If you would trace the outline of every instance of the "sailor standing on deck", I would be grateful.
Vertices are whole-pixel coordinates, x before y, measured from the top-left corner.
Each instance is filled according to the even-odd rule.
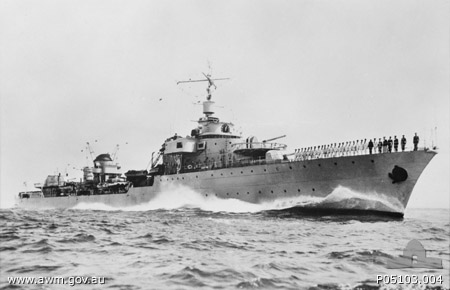
[[[398,149],[399,141],[395,135],[394,137],[394,141],[393,145],[394,143],[394,148],[395,152],[398,152]]]
[[[381,139],[382,138],[379,138],[378,147],[378,152],[381,153],[382,153],[382,147],[383,143]]]
[[[407,142],[405,137],[403,134],[401,141],[401,145],[402,153],[405,149],[406,143]]]
[[[392,146],[393,142],[391,138],[391,137],[390,135],[388,142],[388,152],[391,153],[392,151]]]
[[[383,147],[383,151],[381,152],[385,153],[387,152],[387,150],[388,142],[385,137],[383,137],[383,141],[382,145]]]
[[[370,139],[368,145],[369,150],[369,154],[372,154],[372,150],[374,146],[373,141],[372,143],[372,139]]]
[[[414,151],[417,151],[418,147],[419,139],[419,137],[416,132],[415,135],[413,138],[414,147]]]

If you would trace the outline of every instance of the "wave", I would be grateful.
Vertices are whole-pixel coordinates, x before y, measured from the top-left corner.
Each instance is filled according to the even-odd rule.
[[[394,198],[376,192],[366,193],[358,192],[342,186],[338,187],[325,197],[321,197],[305,195],[294,197],[285,197],[257,204],[251,203],[233,198],[225,199],[218,198],[212,194],[205,196],[186,186],[172,184],[167,186],[153,199],[147,203],[125,207],[115,207],[100,203],[80,203],[71,209],[84,210],[119,211],[139,211],[162,210],[189,209],[199,209],[203,211],[237,213],[253,213],[265,211],[286,209],[290,208],[319,209],[343,209],[366,210],[390,212],[403,212],[404,208],[400,202]]]
[[[126,207],[115,207],[100,203],[79,203],[71,209],[84,210],[123,211],[145,211],[156,210],[193,209],[200,209],[204,211],[221,212],[246,213],[250,212],[252,213],[270,209],[270,205],[264,204],[256,204],[250,203],[236,199],[223,199],[213,196],[206,197],[188,187],[180,185],[168,185],[153,199],[147,203]]]
[[[339,185],[334,191],[323,199],[318,206],[325,208],[359,209],[360,210],[374,210],[392,212],[403,212],[405,207],[396,199],[387,195],[375,192],[361,193]]]
[[[94,235],[81,233],[69,238],[65,238],[61,240],[59,240],[56,242],[63,243],[75,243],[92,242],[96,240],[94,239],[96,239]]]

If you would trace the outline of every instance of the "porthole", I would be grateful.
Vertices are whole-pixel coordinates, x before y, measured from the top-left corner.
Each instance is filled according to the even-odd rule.
[[[243,171],[241,171],[241,174],[243,174]]]
[[[227,193],[227,197],[229,195],[228,191]]]
[[[276,170],[279,171],[279,169],[280,168],[276,167]]]
[[[287,190],[284,190],[284,193],[287,193]]]
[[[374,160],[371,160],[372,163],[374,163]]]
[[[352,164],[355,164],[355,161],[352,161]]]
[[[233,175],[233,172],[230,172],[231,175]]]
[[[265,172],[268,170],[264,169],[264,173]]]
[[[301,192],[300,188],[299,190],[298,188],[298,192]]]
[[[260,194],[263,192],[259,191],[257,192]]]
[[[289,166],[289,169],[292,170],[292,166]]]
[[[249,192],[246,193],[249,194]]]
[[[315,188],[312,188],[312,191],[315,191]]]
[[[334,165],[337,166],[337,162],[334,162]]]
[[[160,182],[162,182],[162,179],[160,179]]]
[[[306,165],[303,165],[303,168],[306,168]]]
[[[211,178],[213,175],[214,174],[211,174]]]
[[[272,195],[274,193],[272,189],[271,191]]]
[[[251,170],[251,173],[253,173],[253,170]]]
[[[186,178],[182,177],[183,180]]]
[[[205,194],[206,198],[208,195],[209,194]]]
[[[198,176],[195,177],[198,178]]]
[[[238,195],[239,195],[239,192],[235,193]]]
[[[319,167],[321,167],[321,164],[318,164]]]
[[[177,180],[179,180],[179,177],[177,177]]]

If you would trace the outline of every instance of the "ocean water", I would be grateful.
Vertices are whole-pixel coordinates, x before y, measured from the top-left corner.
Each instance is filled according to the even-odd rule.
[[[17,209],[0,209],[0,289],[292,289],[449,289],[450,247],[450,213],[448,209],[407,209],[403,219],[370,215],[318,215],[304,214],[300,211],[268,210],[236,200],[222,202],[202,200],[192,192],[180,192],[178,198],[161,199],[151,204],[117,210],[101,204],[80,205],[73,209],[36,211]],[[412,239],[418,240],[426,249],[427,257],[442,259],[443,269],[410,268],[402,269],[387,269],[388,261],[402,254],[405,247]],[[66,285],[47,282],[31,284],[11,282],[16,277],[32,277],[37,278],[64,277]],[[377,275],[382,275],[386,283],[393,275],[404,284],[377,283]],[[407,284],[408,276],[428,284]],[[84,278],[93,278],[90,285],[79,285]]]

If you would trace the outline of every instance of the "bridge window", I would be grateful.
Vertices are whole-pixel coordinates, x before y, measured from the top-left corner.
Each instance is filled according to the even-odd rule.
[[[183,148],[183,146],[182,142],[177,142],[176,148]]]

